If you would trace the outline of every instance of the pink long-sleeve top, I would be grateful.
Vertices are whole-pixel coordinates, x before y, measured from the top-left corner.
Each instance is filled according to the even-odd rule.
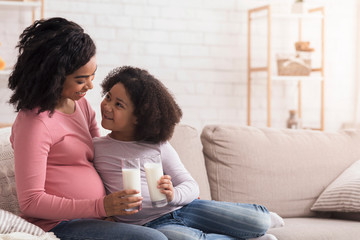
[[[13,125],[10,140],[14,149],[16,185],[19,204],[24,218],[47,231],[51,229],[63,220],[81,218],[101,218],[106,216],[103,201],[105,194],[103,184],[92,163],[94,152],[92,137],[99,136],[99,130],[96,123],[95,114],[84,97],[76,102],[75,112],[71,114],[66,114],[56,111],[49,118],[49,112],[43,112],[37,115],[37,109],[20,111]]]

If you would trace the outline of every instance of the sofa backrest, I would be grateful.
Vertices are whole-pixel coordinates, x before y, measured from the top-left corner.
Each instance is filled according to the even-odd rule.
[[[198,183],[200,188],[200,198],[203,199],[210,200],[211,198],[209,183],[206,170],[204,158],[202,151],[202,146],[199,135],[196,129],[192,127],[185,125],[177,125],[173,136],[170,142],[179,155],[181,160],[186,168]]]
[[[236,202],[264,204],[270,210],[278,213],[283,217],[306,217],[316,215],[309,210],[323,190],[339,175],[354,162],[360,158],[360,131],[322,132],[318,131],[264,128],[224,126],[211,125],[204,128],[201,137],[212,198],[216,200]]]

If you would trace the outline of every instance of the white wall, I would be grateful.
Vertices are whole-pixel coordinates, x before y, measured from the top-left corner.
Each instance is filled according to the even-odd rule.
[[[216,123],[246,125],[247,39],[247,9],[271,3],[274,10],[280,12],[289,11],[293,0],[273,0],[269,1],[249,0],[117,0],[45,0],[45,17],[61,16],[79,23],[90,34],[97,44],[98,71],[95,80],[95,88],[86,96],[98,113],[101,99],[99,84],[112,68],[123,65],[133,65],[147,69],[161,80],[172,91],[183,110],[184,114],[182,122],[200,129],[207,124]],[[354,118],[356,37],[358,32],[356,28],[358,4],[356,0],[312,0],[311,5],[324,5],[326,9],[326,92],[325,126],[327,130],[338,129],[345,122],[351,122]],[[31,15],[18,9],[0,6],[0,40],[3,44],[0,48],[0,55],[10,65],[14,63],[17,54],[14,49],[18,36],[25,27],[31,23]],[[273,84],[273,127],[285,127],[288,110],[296,105],[294,98],[297,89],[291,84],[282,82]],[[266,126],[266,91],[263,81],[256,81],[252,117],[255,126]],[[319,119],[318,90],[316,86],[311,86],[303,90],[304,104],[304,113],[309,124],[317,124]],[[289,25],[282,22],[275,22],[273,40],[279,48],[289,48],[297,37]],[[12,121],[15,115],[11,113],[11,108],[4,103],[10,94],[6,88],[6,81],[0,79],[0,122]],[[255,31],[254,39],[261,44],[266,33],[260,28]],[[259,47],[255,61],[265,62],[265,56]],[[309,30],[309,38],[317,34],[317,29]]]

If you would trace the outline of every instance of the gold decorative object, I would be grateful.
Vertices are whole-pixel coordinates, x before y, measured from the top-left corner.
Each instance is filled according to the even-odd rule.
[[[295,43],[295,47],[296,51],[298,51],[313,52],[314,50],[314,48],[310,48],[310,42],[308,41],[299,41]]]
[[[0,70],[4,70],[4,69],[6,65],[5,61],[0,57]],[[1,47],[1,43],[0,41],[0,45]]]

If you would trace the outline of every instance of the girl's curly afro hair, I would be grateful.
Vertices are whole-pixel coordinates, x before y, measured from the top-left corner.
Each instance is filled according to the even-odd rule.
[[[137,125],[135,131],[135,139],[139,141],[146,141],[156,143],[164,142],[170,139],[174,131],[175,126],[180,120],[182,116],[182,112],[169,90],[157,79],[147,71],[142,69],[128,66],[124,66],[112,70],[104,80],[101,85],[104,95],[111,90],[114,85],[118,83],[122,83],[126,90],[134,106],[134,114],[137,119]]]

